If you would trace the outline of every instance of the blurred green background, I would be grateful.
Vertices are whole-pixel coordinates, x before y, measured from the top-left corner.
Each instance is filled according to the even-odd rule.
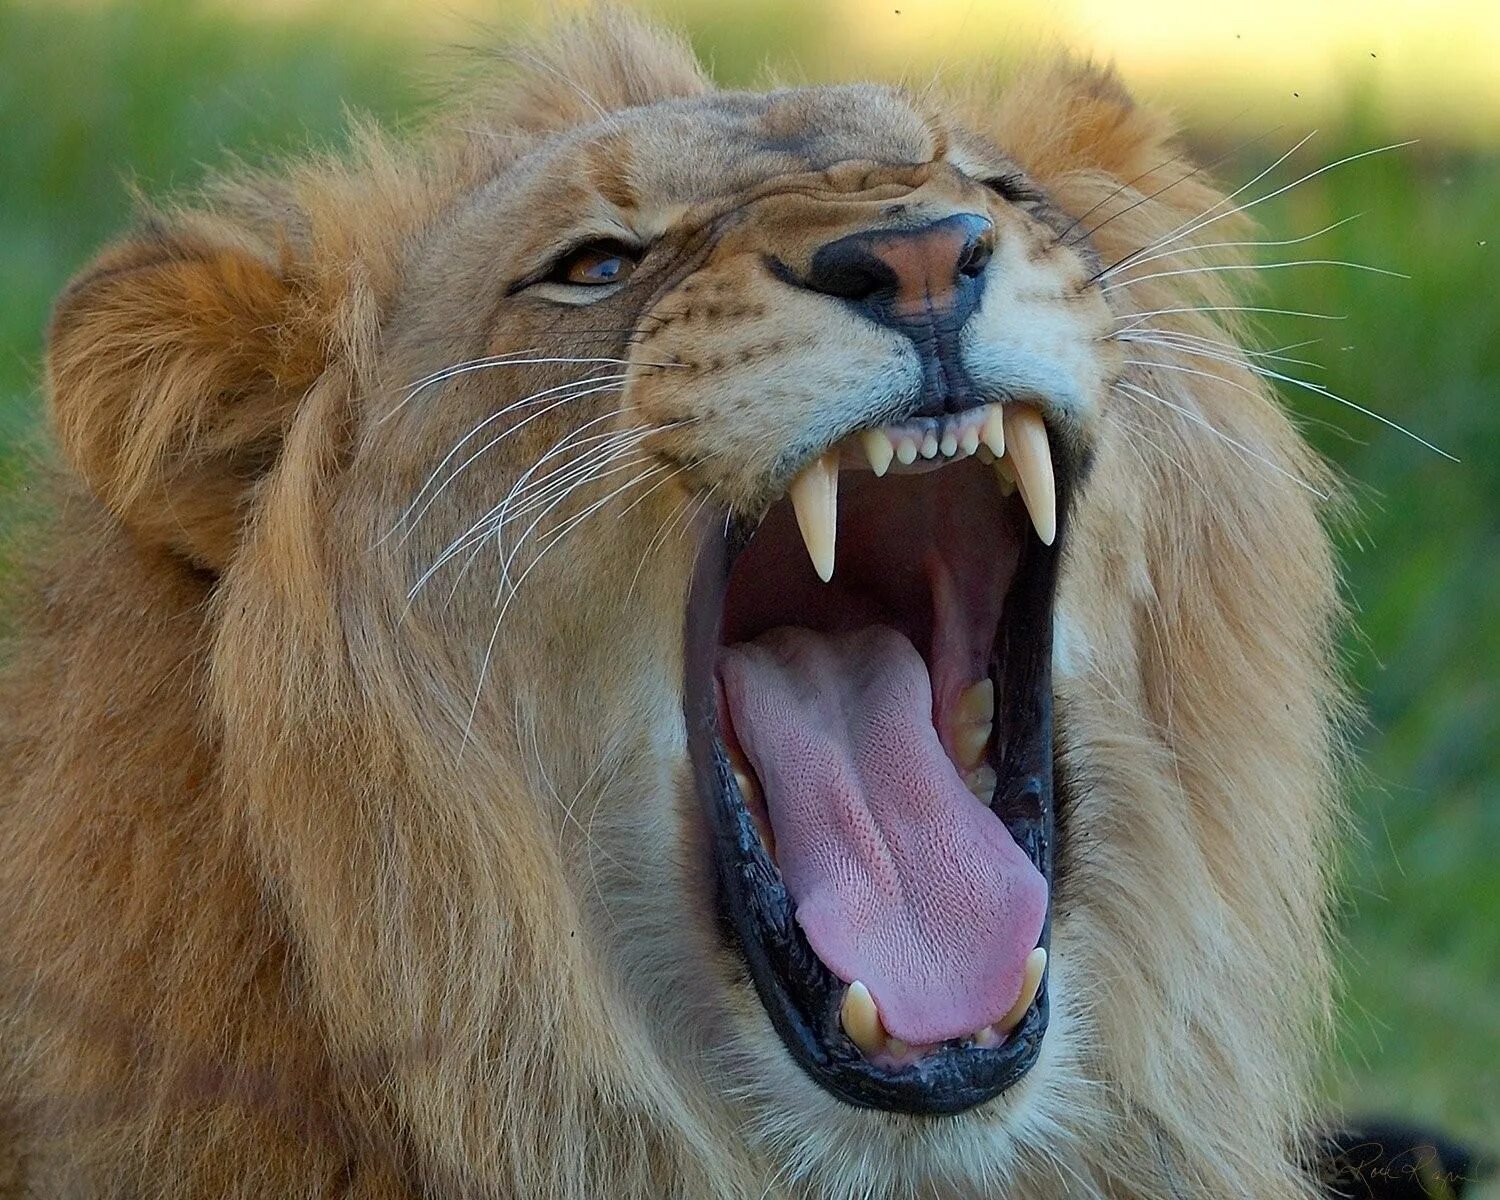
[[[1248,179],[1311,128],[1319,135],[1269,184],[1359,150],[1417,137],[1420,143],[1332,171],[1257,210],[1273,238],[1300,236],[1356,212],[1364,215],[1317,240],[1265,255],[1348,260],[1402,272],[1409,280],[1315,265],[1265,272],[1258,304],[1339,315],[1337,323],[1280,318],[1263,327],[1263,346],[1320,339],[1297,354],[1323,364],[1305,376],[1409,426],[1463,460],[1458,466],[1337,403],[1288,387],[1286,399],[1353,486],[1360,514],[1341,539],[1357,626],[1347,639],[1347,662],[1369,714],[1354,793],[1358,835],[1348,846],[1344,916],[1346,984],[1339,1049],[1327,1072],[1333,1102],[1359,1112],[1426,1118],[1500,1149],[1500,302],[1500,68],[1500,20],[1489,3],[1336,3],[1073,0],[1044,9],[1009,0],[678,0],[650,5],[685,26],[722,81],[876,74],[914,79],[980,69],[983,55],[1018,57],[1063,44],[1116,60],[1137,92],[1176,107],[1205,155],[1265,136],[1217,169],[1231,183]],[[347,107],[395,121],[417,114],[441,44],[475,38],[475,23],[531,19],[542,3],[454,0],[440,9],[417,0],[263,0],[252,2],[0,0],[0,527],[13,519],[40,440],[36,378],[47,305],[69,274],[130,217],[130,184],[155,194],[189,185],[228,151],[252,163],[339,139]]]

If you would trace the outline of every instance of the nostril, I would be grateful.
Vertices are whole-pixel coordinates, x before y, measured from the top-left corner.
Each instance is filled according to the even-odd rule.
[[[958,266],[959,274],[965,277],[974,278],[981,275],[993,256],[993,245],[989,237],[980,237],[975,239],[967,246]]]
[[[863,239],[844,239],[822,249],[815,257],[804,282],[811,290],[848,300],[866,300],[881,293],[892,291],[898,283],[895,271],[869,248]]]

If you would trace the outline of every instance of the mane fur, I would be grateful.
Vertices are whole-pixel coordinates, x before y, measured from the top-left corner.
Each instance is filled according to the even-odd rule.
[[[425,238],[538,137],[622,109],[710,87],[682,43],[605,13],[482,67],[421,137],[405,145],[363,128],[350,155],[215,182],[186,208],[160,210],[77,280],[59,303],[49,362],[51,415],[61,453],[54,518],[23,572],[0,706],[0,1196],[235,1197],[757,1197],[859,1194],[899,1162],[772,1177],[763,1148],[786,1131],[741,1128],[675,1075],[654,1050],[649,1021],[598,965],[589,905],[571,890],[537,764],[476,744],[459,771],[406,693],[422,648],[383,645],[330,581],[363,579],[359,548],[325,540],[359,424],[358,399],[376,389],[382,325]],[[1118,427],[1072,536],[1117,549],[1079,562],[1094,640],[1059,698],[1070,718],[1064,772],[1107,798],[1068,811],[1057,904],[1078,923],[1059,1022],[1079,1033],[1067,1050],[1090,1087],[1088,1105],[1037,1113],[1053,1162],[1018,1158],[1032,1197],[1294,1197],[1311,1195],[1297,1158],[1314,1055],[1328,1019],[1327,903],[1339,694],[1328,651],[1337,609],[1329,548],[1305,493],[1181,414],[1187,411],[1322,492],[1330,483],[1257,378],[1232,365],[1140,345],[1130,379],[1169,404],[1113,395],[1105,418]],[[1220,199],[1202,175],[1186,175],[1171,129],[1097,69],[1062,63],[1022,81],[921,98],[1004,144],[1072,213],[1088,212],[1105,263],[1160,238]],[[1199,274],[1132,287],[1137,311],[1233,304],[1221,275]],[[1203,243],[1242,240],[1238,218],[1181,242],[1156,270],[1233,261]],[[1213,312],[1183,312],[1156,324],[1239,346],[1242,332]],[[543,692],[509,696],[511,744],[521,745]],[[440,662],[429,686],[466,701],[461,681]]]

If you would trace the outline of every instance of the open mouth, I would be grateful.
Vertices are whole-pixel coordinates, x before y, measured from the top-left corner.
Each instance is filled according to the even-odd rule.
[[[951,1114],[985,1102],[1023,1077],[1037,1058],[1048,1020],[1046,971],[1053,858],[1052,605],[1070,473],[1054,463],[1046,427],[1034,407],[1007,402],[852,435],[808,465],[757,522],[734,520],[702,550],[688,610],[686,703],[691,757],[708,816],[725,936],[738,943],[761,1001],[793,1058],[827,1091],[853,1105],[920,1114]]]

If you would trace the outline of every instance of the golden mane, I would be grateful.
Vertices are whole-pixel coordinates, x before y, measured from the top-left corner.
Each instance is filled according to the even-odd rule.
[[[918,1119],[867,1117],[886,1141],[872,1149],[840,1122],[805,1127],[748,1096],[737,1111],[662,1049],[678,1023],[704,1022],[706,1000],[645,1004],[641,984],[668,953],[640,907],[608,912],[619,878],[607,863],[582,885],[550,791],[554,778],[578,779],[601,742],[521,755],[553,719],[556,646],[504,644],[506,684],[486,716],[500,733],[453,751],[474,687],[426,624],[394,641],[404,599],[367,546],[329,536],[375,522],[343,484],[407,365],[386,360],[395,312],[412,338],[439,337],[443,313],[409,310],[414,264],[488,185],[544,140],[625,110],[713,93],[682,42],[606,13],[482,65],[425,134],[404,145],[362,128],[349,155],[216,182],[187,207],[160,210],[80,275],[60,298],[50,336],[47,395],[61,457],[55,517],[25,573],[0,707],[0,1196],[346,1197],[712,1197],[905,1195],[934,1133]],[[1070,939],[1056,1063],[1072,1087],[1036,1096],[1021,1124],[994,1133],[966,1115],[943,1143],[955,1196],[1009,1180],[1032,1197],[1312,1196],[1300,1148],[1316,1051],[1328,1017],[1327,890],[1339,694],[1329,648],[1337,610],[1333,565],[1313,498],[1329,480],[1243,357],[1225,274],[1167,274],[1232,261],[1244,218],[1190,228],[1223,200],[1201,174],[1189,175],[1170,126],[1099,69],[1051,62],[1017,79],[913,96],[929,123],[991,138],[1089,229],[1103,266],[1160,243],[1159,278],[1131,284],[1121,312],[1155,313],[1102,417],[1109,427],[1073,527],[1067,594],[1082,665],[1058,679],[1057,706],[1070,717],[1062,768],[1090,785],[1070,807],[1057,902]],[[637,589],[637,637],[680,637],[681,581]],[[682,710],[652,683],[613,678],[601,686],[602,726],[630,710]],[[640,551],[571,568],[623,595]],[[628,755],[611,778],[612,795],[645,794],[657,777]],[[590,636],[596,609],[582,604],[561,639]],[[635,940],[631,972],[620,970],[617,942]]]

